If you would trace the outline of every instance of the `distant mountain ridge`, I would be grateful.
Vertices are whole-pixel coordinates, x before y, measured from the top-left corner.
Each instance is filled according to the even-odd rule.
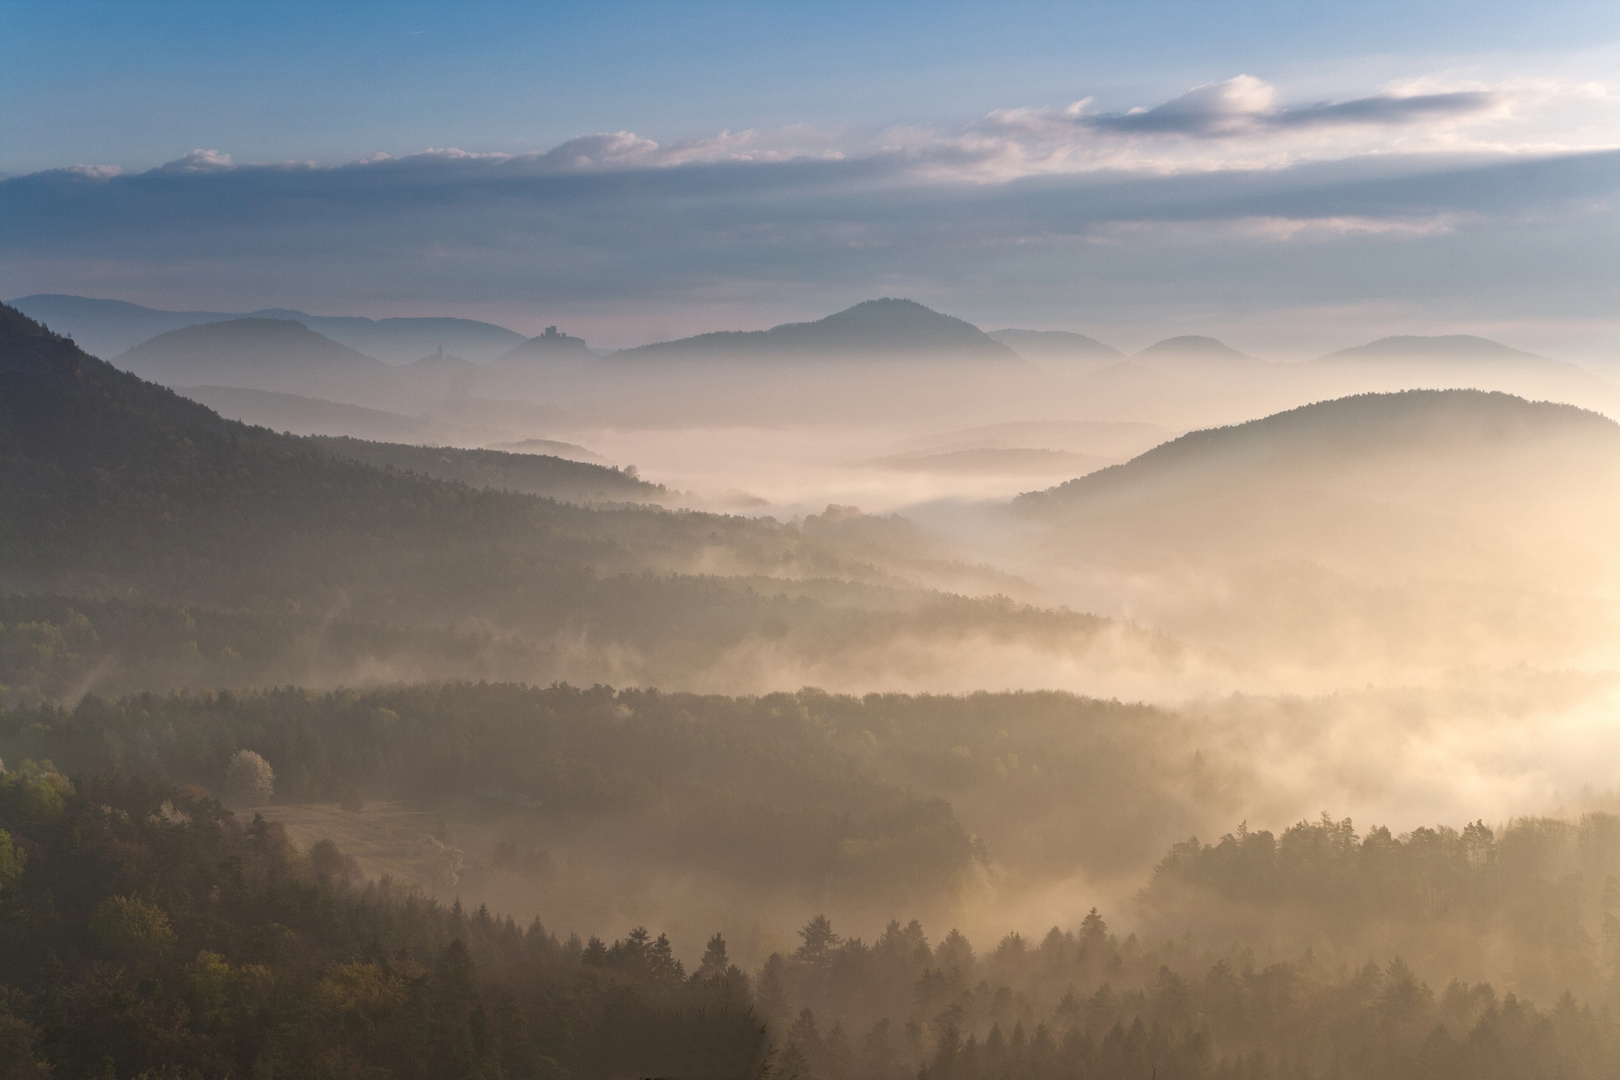
[[[866,357],[977,360],[1022,363],[1018,354],[966,321],[934,311],[912,300],[885,298],[867,301],[813,322],[782,324],[765,331],[722,331],[618,351],[605,359],[614,363],[671,360],[793,359],[854,359]]]
[[[1164,374],[1194,378],[1209,374],[1260,371],[1268,367],[1267,363],[1233,348],[1212,337],[1197,335],[1185,335],[1162,340],[1132,355],[1127,363],[1149,367]]]
[[[572,366],[592,362],[596,357],[584,339],[559,332],[557,326],[549,326],[545,332],[523,342],[497,358],[494,362],[498,364],[532,364]]]
[[[222,371],[259,378],[299,377],[305,374],[383,376],[390,369],[381,361],[334,341],[294,320],[251,317],[193,325],[163,333],[114,358],[117,365],[150,379],[168,384],[205,384],[217,381]]]
[[[1364,345],[1343,349],[1320,357],[1318,361],[1393,360],[1498,360],[1546,362],[1548,358],[1520,350],[1492,340],[1472,335],[1459,334],[1434,336],[1405,335],[1385,337]]]
[[[1087,365],[1122,361],[1127,357],[1122,351],[1087,336],[1067,331],[1046,331],[1015,329],[989,331],[988,336],[1006,345],[1028,360],[1061,364],[1078,362]]]
[[[172,311],[150,308],[124,301],[62,294],[35,294],[8,301],[12,307],[75,339],[82,348],[104,358],[118,355],[159,334],[197,324],[229,321],[251,316],[291,320],[387,363],[407,363],[440,348],[479,362],[490,360],[524,341],[521,334],[493,324],[467,319],[430,317],[373,319],[350,316],[315,316],[292,309],[269,308],[252,312]]]
[[[1151,359],[1157,357],[1189,357],[1237,360],[1253,360],[1253,358],[1212,337],[1200,335],[1184,335],[1161,340],[1133,354],[1132,359]]]

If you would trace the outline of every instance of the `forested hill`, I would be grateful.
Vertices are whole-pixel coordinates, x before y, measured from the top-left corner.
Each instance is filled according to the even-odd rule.
[[[259,571],[249,590],[274,589],[271,595],[292,596],[300,579],[333,581],[340,568],[360,571],[359,535],[407,537],[442,549],[452,538],[540,522],[552,510],[548,504],[474,492],[422,478],[398,475],[335,458],[311,443],[222,419],[210,410],[99,361],[7,307],[0,312],[0,462],[0,539],[5,575],[13,585],[92,586],[96,583],[229,590],[230,583],[206,578],[229,563]]]
[[[334,617],[375,625],[435,629],[473,621],[486,632],[523,637],[504,678],[660,682],[695,678],[753,642],[769,640],[776,655],[839,667],[856,657],[870,668],[884,649],[977,631],[1064,648],[1082,647],[1099,632],[1100,619],[930,593],[789,524],[644,507],[591,508],[371,466],[336,456],[317,442],[238,424],[84,353],[10,308],[0,310],[0,590],[128,600],[304,618],[316,632]],[[438,660],[418,654],[409,667],[421,677],[484,676],[477,666],[500,652],[446,645]]]
[[[631,471],[546,455],[478,449],[410,445],[369,441],[341,436],[307,436],[308,441],[341,458],[479,487],[521,492],[570,501],[597,502],[656,502],[672,494],[662,485],[642,481]]]
[[[892,357],[997,361],[1022,364],[1021,358],[1006,346],[965,321],[932,310],[910,300],[885,298],[864,302],[814,322],[783,324],[764,331],[717,332],[620,351],[607,358],[610,363],[675,359],[787,359],[834,358],[850,359]]]
[[[30,765],[0,774],[0,1074],[9,1078],[96,1077],[186,1078],[287,1077],[425,1080],[673,1075],[745,1080],[762,1075],[769,1048],[765,1026],[754,1016],[747,976],[727,962],[724,940],[712,938],[707,963],[688,977],[665,939],[638,931],[607,949],[601,942],[560,941],[536,919],[524,929],[508,918],[432,903],[409,889],[358,881],[353,862],[327,842],[299,851],[276,824],[235,819],[217,803],[113,777],[75,784],[48,767]]]
[[[245,318],[197,325],[166,332],[118,356],[119,365],[142,376],[175,385],[208,384],[219,380],[223,372],[233,371],[253,376],[292,377],[342,374],[382,380],[389,370],[382,362],[316,332],[301,323],[289,319]]]
[[[1245,482],[1308,470],[1339,471],[1377,460],[1399,470],[1399,459],[1420,457],[1455,463],[1540,447],[1567,446],[1574,460],[1589,453],[1599,461],[1620,461],[1620,425],[1597,413],[1570,406],[1472,390],[1416,390],[1390,394],[1365,394],[1309,405],[1231,427],[1195,431],[1153,449],[1125,463],[1106,468],[1048,490],[1020,496],[1021,507],[1035,513],[1059,513],[1101,496],[1138,496],[1146,500],[1209,489],[1211,484]]]

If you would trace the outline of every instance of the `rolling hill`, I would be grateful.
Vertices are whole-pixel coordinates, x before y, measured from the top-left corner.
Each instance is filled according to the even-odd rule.
[[[1125,360],[1125,353],[1087,336],[1065,331],[1043,331],[1016,329],[990,331],[988,336],[1006,345],[1026,359],[1055,366],[1085,369]]]
[[[376,652],[348,673],[326,671],[327,679],[377,678],[400,669],[407,644],[412,677],[501,677],[759,688],[789,673],[800,681],[877,677],[890,669],[892,650],[910,651],[907,671],[967,670],[931,643],[959,644],[968,633],[1077,655],[1107,627],[1104,619],[942,594],[911,584],[918,574],[959,575],[918,555],[852,556],[837,545],[781,523],[633,506],[599,509],[399,471],[400,466],[454,473],[476,484],[512,485],[538,468],[572,473],[586,466],[489,453],[451,453],[299,438],[241,424],[99,360],[10,308],[0,308],[0,592],[136,599],[160,606],[313,617],[320,638],[341,622]],[[486,644],[432,635],[453,624],[477,626]],[[228,679],[233,661],[215,665]]]
[[[312,442],[334,456],[366,464],[466,484],[473,487],[525,493],[571,502],[658,502],[672,495],[663,485],[642,481],[630,471],[534,452],[522,453],[488,449],[462,449],[438,446],[404,445],[328,436],[311,438]]]
[[[1345,362],[1364,361],[1379,362],[1421,360],[1456,362],[1466,361],[1554,362],[1538,355],[1519,350],[1489,339],[1471,335],[1416,336],[1403,335],[1382,338],[1364,345],[1340,350],[1318,358],[1318,362]]]
[[[1341,350],[1301,364],[1286,365],[1290,373],[1330,397],[1359,392],[1419,388],[1466,388],[1499,391],[1535,400],[1552,400],[1597,410],[1613,417],[1620,416],[1620,388],[1580,366],[1516,349],[1490,339],[1469,335],[1386,337],[1361,346]]]
[[[589,348],[584,339],[558,332],[556,326],[546,328],[546,332],[525,341],[498,357],[495,362],[504,365],[533,365],[569,367],[592,362],[597,356]]]
[[[1060,515],[1083,512],[1106,501],[1117,506],[1164,502],[1184,496],[1230,496],[1237,485],[1252,488],[1287,482],[1314,486],[1367,470],[1387,470],[1392,492],[1401,472],[1430,461],[1423,473],[1491,473],[1504,458],[1551,453],[1596,455],[1590,465],[1620,466],[1620,425],[1601,415],[1566,405],[1530,402],[1498,392],[1416,390],[1392,394],[1366,394],[1303,407],[1239,425],[1191,432],[1120,464],[1048,490],[1020,496],[1019,505],[1030,513]]]
[[[238,380],[251,384],[274,383],[279,387],[309,379],[383,379],[390,373],[387,365],[348,346],[336,342],[291,319],[245,318],[200,324],[165,332],[119,355],[114,363],[147,379],[171,385],[205,385]]]
[[[341,435],[382,442],[417,444],[432,444],[445,440],[445,428],[429,419],[294,394],[236,387],[206,386],[181,386],[176,388],[183,396],[207,406],[224,417],[248,424],[299,435]]]
[[[265,309],[253,312],[167,311],[116,300],[57,294],[34,294],[8,302],[18,311],[72,337],[91,354],[107,358],[119,354],[158,334],[196,324],[229,321],[249,316],[296,321],[334,340],[389,363],[405,363],[441,347],[476,361],[489,361],[524,340],[522,335],[490,323],[455,318],[391,318],[376,320],[362,317],[316,316],[290,309]]]
[[[1265,372],[1271,365],[1230,347],[1212,337],[1189,335],[1162,340],[1132,355],[1129,364],[1150,368],[1161,373],[1195,380],[1210,377],[1228,377],[1235,374],[1251,374]]]
[[[665,360],[747,360],[876,359],[962,360],[1020,363],[1017,353],[965,321],[933,311],[911,300],[884,298],[864,302],[814,322],[784,324],[764,331],[717,332],[620,351],[606,358],[613,364]]]
[[[1014,501],[1015,516],[1039,532],[1028,556],[1072,583],[1074,601],[1109,611],[1122,606],[1180,636],[1249,651],[1257,662],[1335,665],[1362,661],[1395,664],[1567,663],[1620,632],[1607,598],[1620,583],[1620,555],[1610,539],[1620,533],[1620,426],[1602,415],[1569,406],[1471,390],[1418,390],[1354,396],[1305,406],[1235,426],[1195,431],[1122,463]]]

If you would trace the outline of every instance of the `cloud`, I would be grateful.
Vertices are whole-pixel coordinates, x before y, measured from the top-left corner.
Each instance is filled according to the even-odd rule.
[[[188,174],[230,171],[234,168],[230,154],[208,149],[195,149],[180,158],[164,164],[151,171],[162,174]]]
[[[1488,113],[1503,104],[1498,94],[1485,91],[1455,91],[1446,93],[1402,96],[1383,95],[1280,111],[1265,120],[1268,125],[1281,128],[1326,127],[1354,124],[1384,125],[1389,126],[1411,124],[1433,119],[1445,119]]]
[[[1063,111],[1062,118],[1077,127],[1131,134],[1228,137],[1265,132],[1357,125],[1396,126],[1475,115],[1490,111],[1501,103],[1498,93],[1474,90],[1404,96],[1386,94],[1292,108],[1278,107],[1276,87],[1245,73],[1223,81],[1202,85],[1152,108],[1137,108],[1124,113],[1086,115],[1082,103]]]
[[[1427,85],[1310,106],[1285,106],[1269,83],[1246,76],[1208,85],[1136,113],[1094,114],[1087,103],[1060,110],[1011,110],[956,130],[900,127],[864,136],[797,128],[664,142],[627,130],[583,136],[536,154],[480,153],[452,147],[336,165],[238,164],[222,151],[199,150],[145,173],[67,168],[0,180],[0,270],[9,296],[39,291],[137,295],[178,308],[304,306],[327,310],[387,303],[520,303],[670,310],[725,296],[912,294],[949,306],[1051,303],[1071,311],[1076,293],[1122,306],[1213,302],[1263,305],[1328,294],[1417,305],[1442,294],[1492,296],[1492,305],[1585,305],[1598,318],[1618,275],[1604,252],[1620,219],[1620,152],[1569,153],[1538,128],[1535,144],[1497,132],[1489,145],[1467,126],[1526,111],[1531,91]],[[1556,101],[1561,91],[1538,88],[1536,102]],[[1522,266],[1546,268],[1527,282]]]
[[[65,168],[64,172],[84,180],[97,181],[109,180],[122,175],[123,171],[121,167],[114,165],[94,165],[78,164]]]

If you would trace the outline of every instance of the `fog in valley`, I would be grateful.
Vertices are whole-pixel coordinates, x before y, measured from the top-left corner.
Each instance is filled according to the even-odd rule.
[[[1488,61],[1355,90],[1339,67],[1285,91],[1247,73],[1147,96],[1141,73],[1066,106],[997,106],[953,127],[927,112],[883,128],[784,59],[780,79],[829,118],[657,141],[600,119],[698,77],[661,59],[603,61],[625,80],[566,142],[542,125],[483,149],[369,150],[337,165],[305,160],[262,131],[250,165],[214,149],[131,167],[58,163],[90,151],[21,137],[0,184],[0,794],[0,1077],[778,1077],[812,1080],[1608,1077],[1620,1070],[1620,371],[1609,254],[1617,176],[1607,52],[1503,81]],[[592,96],[573,53],[601,43],[533,14],[569,87],[570,108]],[[515,78],[497,64],[431,90],[450,115]],[[413,133],[439,130],[399,102],[374,106]]]
[[[480,598],[387,574],[303,580],[296,541],[255,557],[291,599],[269,616],[229,599],[216,629],[156,680],[135,670],[101,620],[189,618],[202,583],[154,579],[134,594],[89,583],[108,607],[5,620],[14,628],[88,618],[86,647],[64,630],[66,669],[8,681],[19,704],[153,688],[291,684],[385,699],[396,684],[467,678],[744,696],[819,688],[807,699],[673,710],[711,725],[710,708],[780,716],[840,758],[850,780],[941,802],[972,852],[932,877],[882,859],[861,873],[811,872],[797,851],[774,873],[731,854],[656,860],[636,847],[652,807],[617,791],[627,747],[601,746],[580,760],[609,785],[594,805],[558,807],[544,773],[497,781],[490,758],[430,797],[403,777],[349,778],[356,810],[319,800],[338,780],[278,788],[278,816],[301,842],[333,838],[369,872],[606,937],[630,924],[660,925],[688,950],[718,926],[741,958],[757,965],[816,912],[868,938],[901,914],[987,942],[1013,930],[1035,937],[1100,905],[1124,928],[1142,920],[1136,893],[1171,843],[1247,828],[1278,830],[1325,812],[1393,829],[1576,814],[1606,806],[1616,687],[1620,443],[1611,385],[1581,368],[1468,337],[1393,339],[1315,359],[1263,362],[1204,338],[1179,338],[1124,358],[1078,335],[991,334],[908,301],[879,300],[807,325],[607,353],[555,331],[475,365],[436,345],[426,359],[388,366],[292,320],[230,319],[166,332],[112,355],[114,365],[170,384],[228,417],[317,439],[308,445],[336,459],[561,500],[552,528],[598,576],[598,597]],[[732,761],[722,782],[675,759],[655,779],[695,837],[704,811],[679,805],[684,784],[733,786],[760,766]],[[976,714],[960,732],[941,716],[895,724],[871,694],[970,694],[934,708]],[[99,314],[107,305],[35,297],[18,309]],[[1063,690],[1077,699],[981,695]],[[606,713],[642,716],[637,698]]]

